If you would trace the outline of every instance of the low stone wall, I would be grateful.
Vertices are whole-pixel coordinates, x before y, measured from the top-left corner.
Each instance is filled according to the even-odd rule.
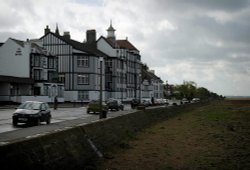
[[[106,119],[85,125],[76,127],[55,133],[51,133],[47,135],[21,141],[1,146],[0,147],[0,165],[2,170],[23,169],[29,170],[30,169],[34,170],[46,169],[59,170],[68,169],[84,169],[84,167],[96,158],[102,156],[102,154],[110,150],[114,145],[118,145],[125,141],[141,129],[151,125],[154,123],[164,120],[177,114],[178,113],[187,111],[192,109],[194,105],[185,105],[181,106],[168,108],[161,108],[146,110],[145,112],[141,111],[121,116]]]

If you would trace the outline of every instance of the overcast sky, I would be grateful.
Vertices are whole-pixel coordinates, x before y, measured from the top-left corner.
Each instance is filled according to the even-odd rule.
[[[142,57],[142,61],[148,65],[164,82],[167,81],[171,84],[182,84],[184,80],[196,82],[198,87],[204,87],[221,95],[239,95],[250,96],[250,0],[16,0],[15,0],[0,0],[0,42],[4,42],[10,37],[23,40],[35,38],[40,38],[44,33],[44,29],[48,24],[53,32],[58,22],[60,34],[66,31],[70,31],[71,38],[82,42],[85,38],[85,32],[89,29],[96,29],[98,36],[106,36],[106,30],[109,26],[111,20],[116,32],[117,39],[124,39],[127,37],[130,42],[139,49]]]

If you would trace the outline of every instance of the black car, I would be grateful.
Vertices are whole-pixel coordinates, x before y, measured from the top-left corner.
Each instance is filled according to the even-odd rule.
[[[123,110],[124,110],[124,106],[121,102],[121,101],[115,99],[111,99],[107,101],[107,103],[108,109],[113,110],[118,110],[116,111]]]
[[[45,122],[48,124],[50,124],[51,120],[51,112],[48,104],[44,102],[32,101],[29,101],[22,103],[16,110],[13,114],[12,118],[12,122],[15,127],[16,125],[17,127],[18,123],[22,123],[38,125],[41,123],[39,122]]]

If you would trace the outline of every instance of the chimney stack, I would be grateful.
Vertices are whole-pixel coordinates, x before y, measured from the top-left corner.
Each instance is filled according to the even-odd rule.
[[[64,37],[68,39],[72,38],[70,36],[70,32],[64,32],[63,38]]]
[[[87,45],[88,45],[92,47],[96,47],[96,30],[87,30],[86,35],[87,43],[86,41]]]
[[[45,35],[49,33],[50,31],[48,24],[44,30],[44,33]]]

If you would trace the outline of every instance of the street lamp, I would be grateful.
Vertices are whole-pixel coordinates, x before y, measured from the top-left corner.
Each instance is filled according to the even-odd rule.
[[[104,111],[103,110],[102,102],[103,96],[102,97],[103,93],[103,79],[102,81],[103,73],[103,57],[100,57],[99,62],[100,60],[100,97],[99,101],[100,107],[100,112],[99,119],[106,118],[106,112]]]

